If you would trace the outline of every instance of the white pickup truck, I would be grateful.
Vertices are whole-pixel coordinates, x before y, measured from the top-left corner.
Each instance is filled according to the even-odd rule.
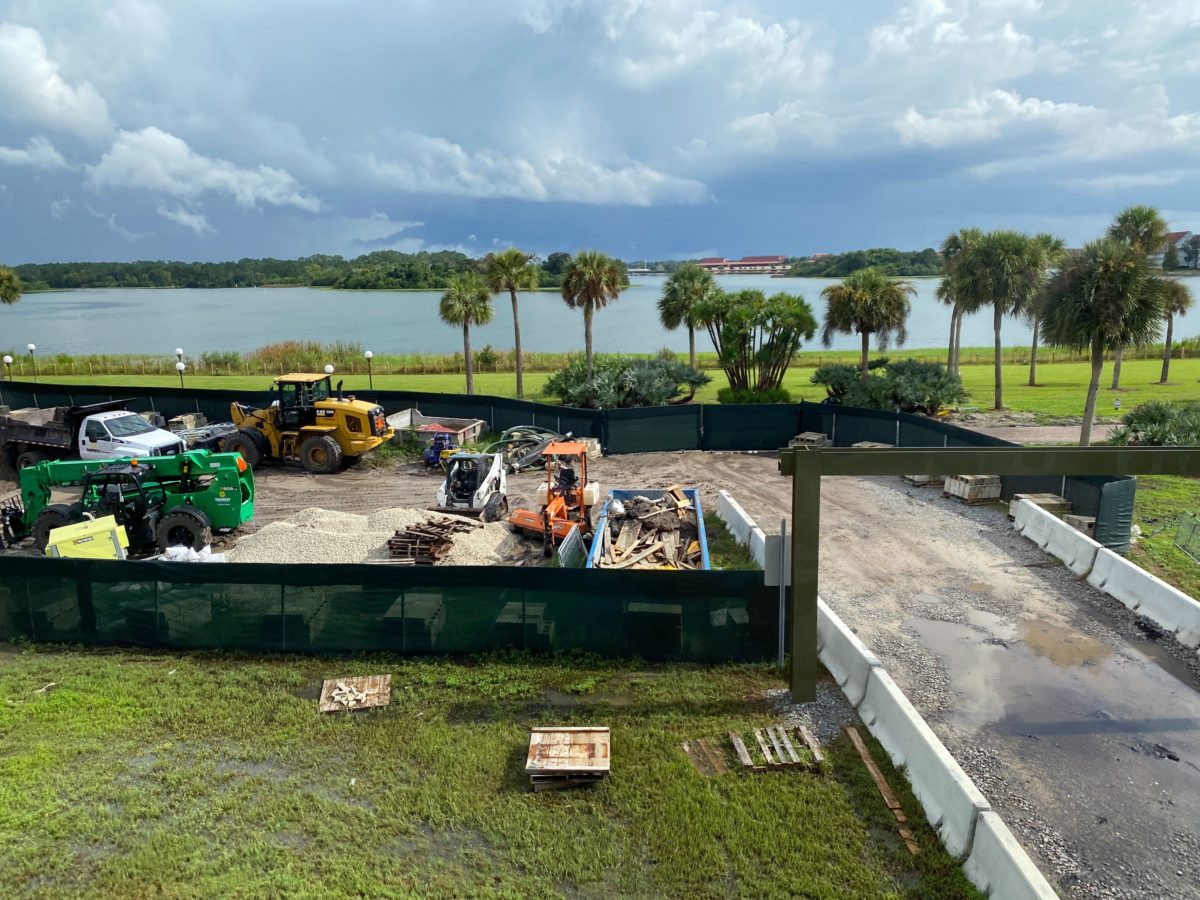
[[[116,401],[84,406],[21,409],[0,414],[0,453],[7,464],[15,469],[25,468],[47,459],[83,458],[92,459],[171,455],[186,450],[185,442],[179,435],[153,426],[137,413],[113,408],[129,401]]]

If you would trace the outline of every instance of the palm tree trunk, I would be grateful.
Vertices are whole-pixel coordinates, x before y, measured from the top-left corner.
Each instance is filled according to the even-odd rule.
[[[1000,411],[1003,407],[1002,358],[1001,331],[1003,313],[1001,305],[997,303],[994,307],[994,377],[995,381],[994,400],[994,409]]]
[[[1120,386],[1121,367],[1123,354],[1123,347],[1118,347],[1114,355],[1114,363],[1113,376],[1111,386],[1111,390],[1118,390]]]
[[[1035,317],[1033,321],[1030,363],[1030,371],[1028,385],[1032,387],[1036,386],[1037,356],[1039,340],[1040,322],[1040,318]]]
[[[591,302],[585,302],[583,311],[584,315],[585,337],[585,354],[587,378],[590,382],[593,376],[592,326],[593,308]]]
[[[1160,384],[1167,384],[1170,364],[1173,335],[1173,315],[1167,314],[1167,327],[1165,341],[1163,362],[1160,380]]]
[[[952,310],[948,346],[947,369],[953,372],[954,366],[954,357],[956,329],[959,313],[958,305],[953,305]]]
[[[689,344],[689,358],[691,368],[696,369],[696,361],[695,338],[694,328],[689,326],[688,330]]]
[[[869,367],[869,343],[870,331],[861,331],[862,346],[861,355],[861,362],[862,376],[864,379],[868,377]]]
[[[955,326],[954,345],[954,358],[953,367],[955,374],[959,374],[961,367],[961,334],[962,326],[966,310],[959,308],[957,312],[957,321]]]
[[[521,336],[518,309],[517,291],[510,289],[510,293],[513,313],[514,327],[515,359],[516,389],[516,397],[519,399],[523,398],[523,365],[521,345]]]
[[[469,324],[464,323],[463,328],[464,352],[466,383],[466,393],[471,396],[474,392],[473,375],[473,362],[469,331]]]
[[[1086,447],[1090,446],[1092,426],[1095,416],[1098,388],[1104,361],[1104,350],[1101,338],[1098,333],[1093,339],[1091,362],[1091,374],[1085,406],[1083,422],[1081,428],[1080,447]]]

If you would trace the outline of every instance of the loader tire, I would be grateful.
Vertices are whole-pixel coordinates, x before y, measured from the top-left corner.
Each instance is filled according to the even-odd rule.
[[[252,470],[257,468],[267,454],[268,444],[265,436],[255,429],[240,429],[239,431],[226,438],[224,442],[224,452],[238,453]]]
[[[48,459],[47,455],[37,450],[25,450],[16,457],[14,468],[18,471],[38,465],[39,463]]]
[[[183,546],[198,551],[211,543],[212,537],[210,522],[205,514],[199,510],[187,507],[178,507],[163,515],[156,528],[155,534],[158,547],[161,551],[173,546]]]
[[[342,459],[342,451],[340,445],[330,435],[315,435],[306,439],[299,448],[299,453],[301,464],[305,471],[314,474],[327,474],[335,472],[340,468]]]
[[[80,520],[80,512],[78,506],[63,504],[51,504],[43,509],[38,515],[33,526],[33,536],[38,552],[44,554],[49,542],[51,530],[71,524]]]

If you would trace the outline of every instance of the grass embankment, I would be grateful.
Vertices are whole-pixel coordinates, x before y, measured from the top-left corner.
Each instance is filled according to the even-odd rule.
[[[1192,597],[1200,597],[1200,564],[1174,545],[1180,523],[1185,512],[1200,513],[1200,480],[1195,478],[1167,476],[1139,476],[1134,511],[1134,521],[1143,531],[1129,557],[1147,570],[1174,585]]]
[[[1047,419],[1082,415],[1090,369],[1087,363],[1039,364],[1039,387],[1028,387],[1028,366],[1013,363],[1004,367],[1005,404],[1010,410],[1032,413]],[[1154,360],[1128,360],[1123,363],[1122,390],[1112,391],[1107,388],[1111,376],[1107,369],[1096,408],[1100,417],[1113,415],[1113,399],[1120,399],[1124,411],[1150,399],[1177,400],[1200,400],[1200,359],[1173,360],[1170,385],[1157,384],[1162,362]],[[466,387],[462,374],[436,375],[375,375],[374,384],[377,389],[424,391],[442,393],[462,393]],[[115,375],[87,377],[77,376],[41,376],[42,383],[82,383],[110,385],[179,386],[177,376],[147,376]],[[993,384],[992,366],[963,366],[963,382],[971,396],[967,404],[986,410],[992,406]],[[242,375],[238,376],[185,376],[186,386],[230,390],[262,390],[270,386],[271,376]],[[811,384],[812,368],[792,367],[785,376],[784,385],[796,400],[822,400],[825,394],[823,387]],[[515,379],[511,373],[482,373],[475,375],[476,393],[510,397],[515,396]],[[713,371],[713,381],[697,393],[697,402],[716,403],[717,391],[727,383],[722,371]],[[530,373],[525,376],[526,398],[548,402],[539,392],[549,376],[544,373]],[[342,375],[346,389],[369,397],[366,375]]]
[[[0,659],[0,881],[10,894],[33,896],[509,896],[819,896],[955,898],[977,896],[938,843],[906,785],[876,744],[871,749],[902,801],[923,853],[913,858],[898,840],[894,822],[862,765],[843,740],[832,748],[827,771],[701,777],[679,748],[682,740],[763,726],[775,720],[762,694],[784,683],[766,666],[640,666],[628,663],[504,656],[462,662],[388,657],[340,659],[42,649]],[[591,790],[531,794],[522,770],[530,725],[606,723],[613,731],[613,776]],[[381,710],[323,717],[316,712],[315,695],[322,677],[381,672],[393,674],[393,704]]]
[[[739,543],[714,511],[704,512],[704,521],[711,567],[715,569],[734,570],[754,570],[760,568],[745,545]]]

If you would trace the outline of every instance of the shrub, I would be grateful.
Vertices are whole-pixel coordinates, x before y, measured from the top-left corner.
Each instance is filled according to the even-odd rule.
[[[783,387],[760,390],[736,390],[728,387],[718,390],[718,402],[724,404],[758,404],[791,403],[791,393]]]
[[[543,395],[556,397],[566,405],[588,408],[618,408],[644,406],[659,406],[690,400],[696,389],[710,381],[710,376],[693,369],[686,364],[662,358],[649,359],[617,356],[596,356],[593,365],[593,379],[586,378],[586,362],[582,359],[575,359],[552,375],[543,388]]]
[[[491,367],[496,365],[500,358],[498,352],[492,348],[490,344],[487,344],[482,349],[475,352],[475,361],[478,365]]]
[[[220,374],[241,369],[243,361],[241,354],[235,351],[205,351],[200,354],[200,367],[212,373]]]
[[[1200,402],[1172,403],[1161,401],[1150,401],[1138,406],[1122,418],[1122,425],[1111,434],[1107,443],[1126,446],[1200,445]]]
[[[873,409],[890,410],[898,409],[905,412],[935,415],[941,408],[961,402],[967,396],[959,376],[950,372],[941,364],[906,360],[890,363],[884,358],[869,365],[870,374],[864,378],[859,367],[847,365],[825,365],[815,370],[810,381],[826,387],[826,402]]]

